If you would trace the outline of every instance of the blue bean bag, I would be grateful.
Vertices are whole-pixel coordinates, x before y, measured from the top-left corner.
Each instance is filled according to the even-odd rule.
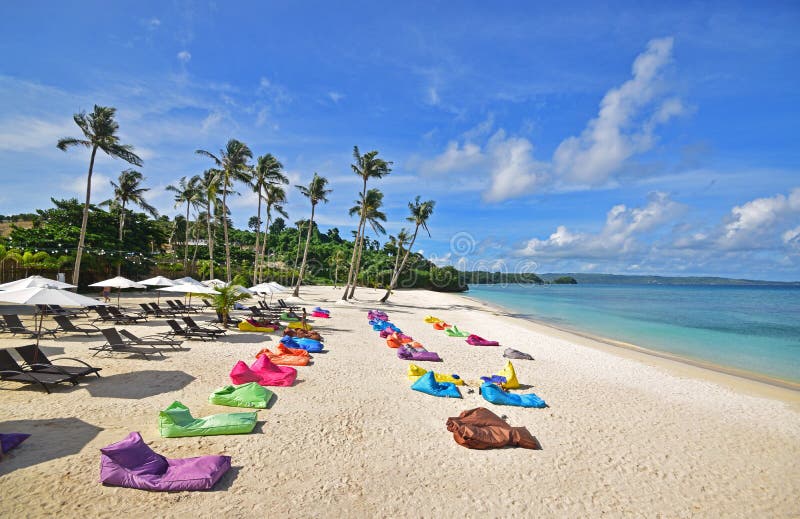
[[[302,349],[312,353],[318,353],[323,351],[323,346],[321,342],[308,338],[297,338],[286,335],[279,341],[287,347],[297,349]]]
[[[498,405],[506,405],[533,408],[544,408],[548,406],[543,399],[532,393],[526,394],[515,394],[505,391],[496,384],[492,383],[484,383],[481,387],[481,394],[485,400]]]
[[[415,382],[410,388],[433,396],[439,397],[460,398],[462,397],[456,385],[448,382],[437,382],[433,371],[428,371]]]

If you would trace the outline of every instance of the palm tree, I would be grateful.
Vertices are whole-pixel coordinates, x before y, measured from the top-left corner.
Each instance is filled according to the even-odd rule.
[[[418,234],[419,228],[422,227],[430,237],[430,232],[427,225],[428,220],[432,214],[436,201],[430,200],[421,203],[419,194],[412,203],[410,201],[408,205],[411,215],[406,219],[415,224],[415,229],[408,247],[399,266],[394,271],[389,286],[385,295],[381,298],[380,302],[386,302],[396,285],[400,275],[405,266]]]
[[[337,248],[334,253],[330,256],[329,261],[329,265],[333,268],[334,274],[334,288],[336,288],[338,284],[338,273],[341,266],[345,262],[346,258],[345,252],[341,248]]]
[[[190,210],[192,206],[196,206],[201,195],[201,190],[200,185],[202,181],[199,176],[193,176],[190,180],[185,176],[178,181],[178,185],[168,185],[165,190],[175,193],[174,201],[176,207],[186,203],[186,217],[184,247],[184,258],[183,263],[184,271],[186,270],[188,261],[188,248],[190,224]]]
[[[398,233],[397,237],[393,236],[390,236],[390,243],[395,249],[395,263],[393,267],[392,274],[396,271],[398,267],[400,259],[403,254],[403,249],[405,245],[409,242],[410,237],[407,230],[404,228]]]
[[[350,166],[354,173],[362,178],[363,184],[361,195],[362,202],[366,200],[367,186],[368,179],[373,178],[381,178],[391,172],[390,166],[393,162],[377,158],[379,152],[375,150],[368,152],[362,156],[359,151],[358,147],[354,145],[353,156],[356,162]],[[361,211],[359,223],[354,243],[354,247],[351,259],[350,268],[342,299],[346,300],[350,297],[349,292],[350,286],[355,284],[356,278],[354,274],[356,262],[356,258],[359,240],[363,233],[365,224],[365,212]]]
[[[214,279],[214,234],[212,230],[212,220],[216,223],[217,208],[220,202],[217,194],[220,188],[220,170],[214,169],[209,169],[204,172],[200,185],[202,191],[203,199],[206,205],[207,242],[209,254],[209,273],[210,279]]]
[[[379,210],[382,205],[384,194],[377,189],[374,188],[367,191],[366,196],[357,201],[355,206],[350,209],[349,214],[352,216],[361,212],[361,218],[365,223],[361,234],[361,238],[357,244],[358,251],[356,257],[354,275],[348,298],[353,298],[359,274],[361,258],[363,250],[366,233],[366,224],[367,222],[376,234],[385,234],[385,230],[379,222],[386,222],[386,215]]]
[[[283,216],[288,218],[288,213],[284,210],[283,205],[287,201],[286,192],[282,186],[275,184],[269,184],[266,189],[266,193],[265,197],[267,218],[265,234],[260,253],[260,258],[258,274],[258,282],[262,282],[264,258],[266,258],[266,248],[267,240],[266,233],[271,224],[271,215],[273,209]]]
[[[121,159],[136,166],[142,166],[142,159],[134,153],[132,146],[120,144],[117,133],[119,126],[114,118],[116,109],[112,107],[104,107],[95,105],[92,114],[81,112],[73,115],[73,119],[84,135],[83,139],[69,137],[60,139],[57,144],[58,149],[65,151],[74,146],[81,146],[91,149],[90,161],[87,179],[86,199],[84,204],[81,227],[74,266],[72,284],[78,285],[80,274],[80,268],[86,233],[91,195],[91,181],[96,154],[98,149],[112,157]]]
[[[298,231],[298,237],[296,255],[293,267],[292,277],[291,280],[290,285],[294,285],[295,281],[295,273],[297,270],[300,257],[300,248],[302,236],[302,230],[303,226],[307,224],[307,220],[299,220],[295,222],[295,224]]]
[[[250,294],[240,291],[238,285],[228,284],[230,285],[216,287],[213,289],[217,292],[212,299],[215,310],[219,316],[223,326],[229,325],[229,318],[230,312],[234,307],[237,302],[248,299]]]
[[[259,240],[261,229],[261,203],[264,196],[263,194],[269,186],[279,184],[277,183],[288,184],[288,179],[282,172],[283,166],[271,153],[258,158],[256,166],[253,171],[251,186],[258,197],[258,205],[256,229],[256,239],[254,251],[254,259],[253,282],[257,282],[260,270],[259,251],[260,253]]]
[[[315,210],[316,205],[320,202],[327,203],[328,201],[327,197],[333,190],[324,189],[329,181],[324,177],[320,177],[315,171],[313,178],[308,186],[296,186],[304,196],[308,198],[311,204],[311,213],[302,263],[298,274],[298,278],[293,292],[293,296],[299,296],[299,289],[302,282],[305,269],[307,262],[307,257],[313,226]]]
[[[222,202],[223,224],[226,255],[226,281],[230,282],[232,278],[231,273],[230,246],[228,232],[227,209],[227,195],[235,181],[249,183],[251,176],[251,169],[247,162],[248,159],[252,159],[252,151],[243,143],[234,139],[229,139],[225,149],[219,151],[219,157],[205,150],[196,150],[196,153],[212,159],[221,171],[220,176],[223,192]]]
[[[125,211],[126,205],[131,204],[139,207],[152,216],[156,218],[158,214],[156,209],[145,201],[143,195],[150,188],[144,188],[140,186],[144,179],[143,174],[132,169],[128,169],[121,172],[118,178],[118,183],[111,181],[110,182],[114,189],[114,198],[105,202],[101,205],[115,206],[120,208],[119,225],[119,234],[118,238],[121,250],[122,250],[124,230],[126,215]],[[117,276],[121,275],[121,267],[122,263],[120,261],[117,268]]]

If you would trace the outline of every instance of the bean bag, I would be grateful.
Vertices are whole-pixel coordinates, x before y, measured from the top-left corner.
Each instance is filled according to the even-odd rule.
[[[276,328],[272,327],[263,327],[255,325],[248,320],[242,320],[237,326],[240,331],[255,332],[266,332],[264,333],[274,332]]]
[[[313,329],[313,327],[307,323],[305,324],[299,321],[288,322],[287,327],[291,329],[299,329],[306,330],[308,331]]]
[[[511,348],[507,348],[503,353],[503,357],[515,359],[528,360],[535,360],[532,356],[526,353]]]
[[[449,382],[437,382],[433,372],[428,372],[417,380],[410,388],[436,397],[461,398],[461,395],[456,385]]]
[[[317,307],[314,308],[313,311],[319,312],[327,314],[330,314],[330,311],[317,306]]]
[[[442,321],[439,318],[429,315],[424,318],[424,322],[431,324],[433,323],[440,322]]]
[[[386,339],[386,343],[389,348],[400,348],[403,344],[396,338],[395,334],[391,334],[393,335],[391,336]]]
[[[517,446],[530,449],[542,449],[539,443],[525,427],[513,427],[486,408],[479,407],[462,412],[458,417],[447,418],[446,427],[452,433],[455,441],[462,446],[473,449],[484,449],[501,448],[507,446]]]
[[[305,350],[310,353],[318,353],[323,351],[323,346],[321,342],[312,339],[291,337],[289,336],[284,336],[280,342],[289,348]]]
[[[255,382],[252,382],[236,386],[230,385],[218,389],[208,397],[209,403],[220,405],[233,407],[256,408],[266,409],[274,393]]]
[[[284,344],[280,343],[277,348],[277,353],[272,352],[269,348],[265,348],[259,351],[256,355],[257,358],[262,355],[266,355],[273,364],[287,366],[305,366],[309,364],[310,360],[310,356],[308,352],[302,349],[288,348]]]
[[[278,366],[273,363],[263,354],[249,367],[241,360],[237,362],[230,372],[231,381],[235,384],[241,384],[251,382],[256,382],[263,386],[291,386],[294,382],[297,376],[297,370],[288,366]]]
[[[470,335],[469,332],[462,331],[458,329],[458,327],[454,325],[453,327],[444,330],[447,335],[451,337],[467,337]]]
[[[367,316],[369,320],[379,320],[388,321],[388,316],[385,312],[378,310],[369,310]]]
[[[397,351],[398,358],[405,360],[438,362],[441,362],[442,360],[437,353],[424,350],[419,350],[404,344]]]
[[[234,434],[243,434],[251,432],[256,424],[257,412],[216,414],[201,418],[192,417],[189,408],[176,400],[166,410],[159,412],[159,431],[162,437],[171,437],[204,436]]]
[[[2,458],[2,455],[17,447],[30,436],[30,434],[20,433],[0,433],[0,458]]]
[[[505,389],[515,389],[520,387],[520,384],[517,379],[513,365],[511,361],[507,361],[505,366],[496,376],[499,381],[500,385]],[[494,379],[489,382],[495,382]]]
[[[288,327],[283,330],[283,336],[287,336],[301,338],[306,338],[315,340],[321,342],[324,340],[320,333],[316,331],[288,328]]]
[[[386,339],[387,338],[395,333],[392,329],[388,328],[385,328],[379,332],[379,336],[382,338]]]
[[[330,315],[327,313],[315,311],[312,311],[311,316],[317,318],[330,318]]]
[[[407,372],[407,376],[408,380],[415,381],[428,373],[428,371],[414,364],[409,364]],[[437,382],[446,382],[458,385],[463,385],[464,383],[462,379],[456,374],[450,375],[434,373],[434,377]]]
[[[131,432],[124,440],[100,449],[101,453],[101,464],[100,481],[105,485],[117,486],[152,491],[173,491],[206,490],[211,489],[214,485],[231,467],[231,458],[227,456],[219,456],[215,455],[181,459],[168,459],[156,453],[145,444],[138,432]]]
[[[482,346],[499,346],[499,342],[495,341],[490,341],[482,338],[476,335],[472,334],[467,337],[466,342],[471,345]]]
[[[439,322],[433,323],[433,328],[437,330],[444,330],[450,327],[451,327],[451,325],[442,321],[443,322]]]
[[[498,385],[494,383],[486,383],[481,386],[480,392],[484,399],[494,404],[534,408],[544,408],[548,406],[543,399],[532,393],[526,394],[516,394],[510,393],[504,390]]]

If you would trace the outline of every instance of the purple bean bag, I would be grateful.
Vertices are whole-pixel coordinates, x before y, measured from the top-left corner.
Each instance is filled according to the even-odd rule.
[[[131,432],[125,439],[101,449],[101,469],[100,480],[102,484],[152,491],[170,491],[209,490],[231,467],[231,458],[227,456],[212,455],[180,459],[168,459],[156,453],[146,445],[138,432]]]
[[[7,433],[3,434],[0,434],[0,457],[4,454],[17,447],[30,436],[30,434],[18,433]]]
[[[422,361],[441,362],[442,360],[437,353],[424,350],[418,350],[406,345],[404,345],[397,349],[397,354],[398,358],[406,360]]]
[[[289,366],[279,366],[271,362],[266,355],[260,355],[253,364],[249,367],[241,360],[237,362],[230,372],[230,380],[236,385],[252,382],[256,382],[260,385],[265,386],[291,386],[294,382],[297,376],[297,370]]]
[[[379,320],[388,321],[388,316],[385,312],[377,310],[370,310],[368,313],[368,319],[371,320]]]
[[[466,340],[467,344],[478,346],[500,346],[499,342],[495,341],[490,341],[482,338],[476,335],[472,334]]]

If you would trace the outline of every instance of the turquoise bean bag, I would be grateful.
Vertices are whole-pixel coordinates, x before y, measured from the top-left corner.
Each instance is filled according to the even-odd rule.
[[[256,408],[266,408],[273,395],[273,392],[255,382],[236,385],[228,385],[218,389],[209,396],[209,402],[213,404],[235,407]]]
[[[221,435],[232,434],[245,434],[251,432],[256,425],[257,413],[253,412],[218,414],[202,418],[193,418],[188,407],[175,400],[166,410],[159,412],[159,431],[162,437],[172,438],[177,437]]]
[[[494,383],[486,383],[481,386],[481,394],[485,400],[498,405],[506,405],[533,408],[545,408],[548,404],[534,393],[524,394],[515,394],[507,392]]]
[[[411,387],[411,389],[435,396],[439,397],[460,398],[462,397],[456,385],[449,382],[436,382],[434,371],[428,371],[415,382]]]

